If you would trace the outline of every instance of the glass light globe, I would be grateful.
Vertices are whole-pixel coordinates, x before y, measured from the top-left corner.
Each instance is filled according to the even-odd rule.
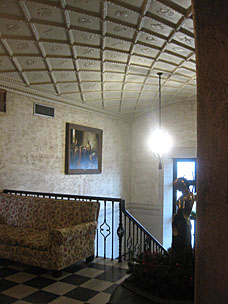
[[[170,136],[169,136],[168,132],[161,128],[159,128],[153,132],[149,139],[149,146],[153,153],[160,157],[161,158],[164,154],[168,152],[172,145],[172,141]]]

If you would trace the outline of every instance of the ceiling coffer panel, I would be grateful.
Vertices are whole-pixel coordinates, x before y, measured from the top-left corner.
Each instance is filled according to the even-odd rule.
[[[37,95],[45,98],[49,95],[51,100],[86,108],[126,119],[133,119],[157,106],[158,92],[158,72],[163,72],[162,79],[162,105],[178,102],[196,98],[196,74],[195,49],[193,23],[190,0],[85,0],[26,0],[22,1],[8,0],[0,2],[0,85],[15,89],[15,83],[19,91]]]

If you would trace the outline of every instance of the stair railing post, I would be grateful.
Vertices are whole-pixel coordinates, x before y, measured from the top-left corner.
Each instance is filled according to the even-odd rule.
[[[125,208],[125,200],[121,200],[119,207],[119,225],[117,230],[117,234],[119,239],[119,262],[122,262],[122,239],[124,235],[125,230],[124,229],[122,221],[122,214]]]

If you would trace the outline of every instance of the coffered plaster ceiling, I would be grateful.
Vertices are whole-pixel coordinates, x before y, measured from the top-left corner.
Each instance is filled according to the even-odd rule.
[[[194,36],[191,6],[191,0],[38,0],[0,0],[0,87],[46,99],[110,114],[114,116],[130,119],[149,111],[158,104],[158,79],[157,72],[163,72],[162,81],[162,105],[189,100],[194,100],[196,96],[196,88]]]

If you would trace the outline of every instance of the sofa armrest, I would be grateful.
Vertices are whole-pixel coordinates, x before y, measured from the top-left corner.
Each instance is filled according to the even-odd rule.
[[[85,222],[74,226],[56,229],[49,231],[49,240],[51,244],[56,243],[59,245],[63,244],[64,243],[69,242],[72,240],[82,236],[89,233],[96,233],[97,223],[96,221],[92,222]]]

